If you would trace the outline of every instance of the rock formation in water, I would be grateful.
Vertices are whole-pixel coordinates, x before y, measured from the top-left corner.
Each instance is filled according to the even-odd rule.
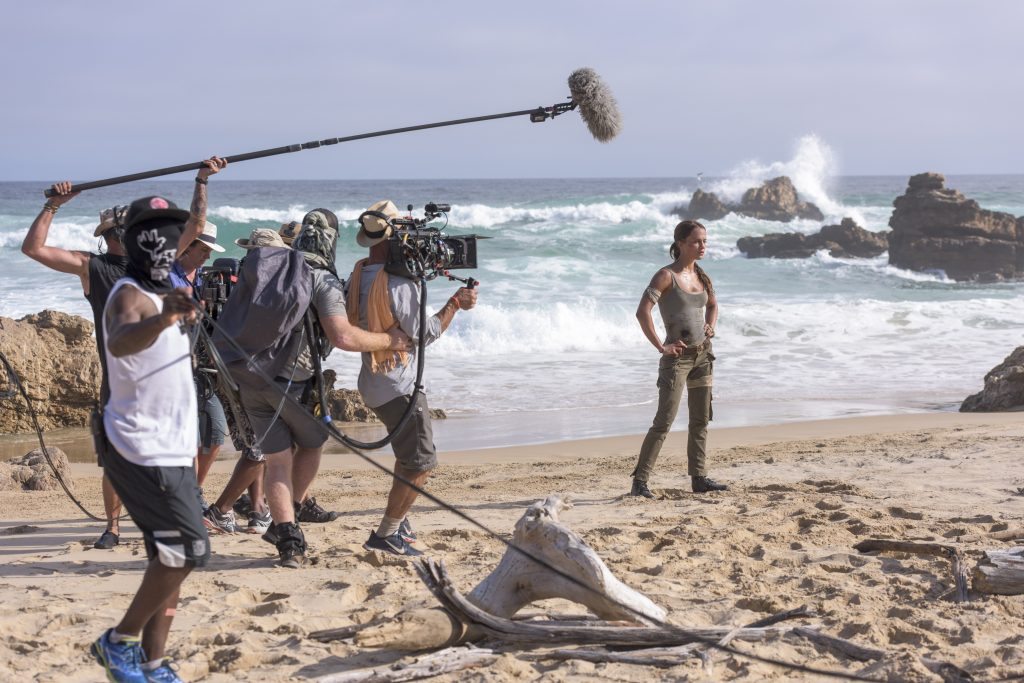
[[[88,425],[90,412],[98,398],[101,373],[91,322],[81,317],[51,310],[45,310],[16,320],[0,316],[0,350],[9,360],[31,399],[42,429]],[[21,396],[10,383],[4,371],[0,367],[0,393],[14,393],[9,397],[0,399],[0,433],[28,432],[34,429],[27,406]]]
[[[869,258],[878,256],[885,252],[888,246],[888,232],[876,233],[868,231],[858,225],[850,218],[843,218],[840,225],[831,225],[823,226],[820,232],[808,235],[800,233],[773,233],[760,237],[751,236],[740,238],[737,242],[737,246],[748,258],[807,258],[822,249],[827,249],[832,257],[846,257]]]
[[[1018,410],[1024,410],[1024,346],[1016,348],[1004,361],[985,374],[983,390],[966,398],[960,408],[960,412],[992,412]]]
[[[939,173],[923,173],[910,177],[906,193],[893,200],[895,209],[888,222],[893,229],[889,240],[889,263],[894,266],[916,271],[942,270],[950,278],[957,280],[996,281],[1024,278],[1024,218],[1016,218],[1011,214],[981,209],[976,201],[968,199],[958,191],[944,187],[945,178]]]
[[[763,220],[789,222],[798,218],[814,220],[824,220],[824,214],[812,203],[800,201],[795,188],[788,177],[782,176],[767,181],[759,187],[747,189],[739,204],[727,205],[714,194],[699,189],[695,191],[688,206],[675,208],[673,212],[683,218],[697,220],[717,220],[731,212]]]

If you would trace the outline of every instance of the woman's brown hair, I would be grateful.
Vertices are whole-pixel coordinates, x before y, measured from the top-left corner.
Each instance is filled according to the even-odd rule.
[[[680,253],[677,243],[688,238],[691,233],[696,229],[702,229],[706,231],[706,227],[699,222],[691,220],[685,220],[676,225],[674,231],[673,242],[669,250],[670,256],[674,259],[678,259]],[[714,289],[710,278],[702,268],[695,261],[694,265],[696,273],[706,292],[710,295],[714,293]]]

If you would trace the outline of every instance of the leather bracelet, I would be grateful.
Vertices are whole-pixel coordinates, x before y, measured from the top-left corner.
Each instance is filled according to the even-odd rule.
[[[208,184],[208,180],[205,178],[197,176],[194,181],[199,184],[206,185]]]
[[[48,201],[44,203],[43,211],[46,211],[52,214],[56,214],[60,206],[52,203]]]
[[[455,296],[453,296],[449,299],[449,303],[452,303],[455,307],[456,311],[461,310],[461,306],[459,302]]]

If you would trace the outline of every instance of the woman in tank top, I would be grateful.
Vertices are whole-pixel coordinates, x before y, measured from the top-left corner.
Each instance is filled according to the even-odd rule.
[[[633,478],[631,495],[654,499],[647,482],[676,415],[685,389],[687,394],[689,416],[687,446],[688,468],[693,492],[724,491],[727,487],[708,478],[705,465],[707,426],[712,417],[712,372],[714,356],[710,348],[718,316],[717,300],[710,278],[696,262],[706,255],[707,229],[697,221],[683,221],[676,226],[670,252],[674,262],[657,271],[641,298],[636,315],[644,334],[661,355],[658,380],[659,398],[657,413],[643,443]],[[661,340],[656,331],[652,311],[657,304],[665,329],[665,338]]]

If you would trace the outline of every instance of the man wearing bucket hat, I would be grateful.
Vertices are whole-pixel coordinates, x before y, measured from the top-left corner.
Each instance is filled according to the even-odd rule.
[[[241,238],[234,240],[234,243],[247,251],[253,249],[264,247],[287,247],[291,244],[291,239],[286,243],[282,235],[274,230],[265,228],[257,228],[252,230],[248,238]]]
[[[286,245],[290,246],[298,235],[301,229],[301,223],[296,221],[292,221],[287,223],[283,223],[278,231],[282,239]]]
[[[394,230],[391,220],[401,215],[394,204],[385,200],[374,204],[359,217],[360,228],[356,240],[359,245],[370,249],[369,257],[356,263],[349,282],[347,314],[351,323],[372,331],[387,329],[395,324],[413,339],[420,337],[428,345],[438,339],[449,326],[458,311],[471,309],[476,305],[477,291],[461,287],[436,314],[427,319],[425,330],[419,328],[420,287],[413,281],[387,272],[384,268],[390,256],[389,240]],[[408,407],[413,404],[413,416],[391,442],[396,459],[395,473],[421,488],[437,464],[429,407],[424,393],[415,391],[416,346],[408,352],[379,351],[363,354],[358,387],[364,400],[391,432],[397,427]],[[417,539],[406,516],[419,494],[397,478],[393,481],[381,523],[364,544],[365,549],[403,556],[423,555],[412,546]]]

